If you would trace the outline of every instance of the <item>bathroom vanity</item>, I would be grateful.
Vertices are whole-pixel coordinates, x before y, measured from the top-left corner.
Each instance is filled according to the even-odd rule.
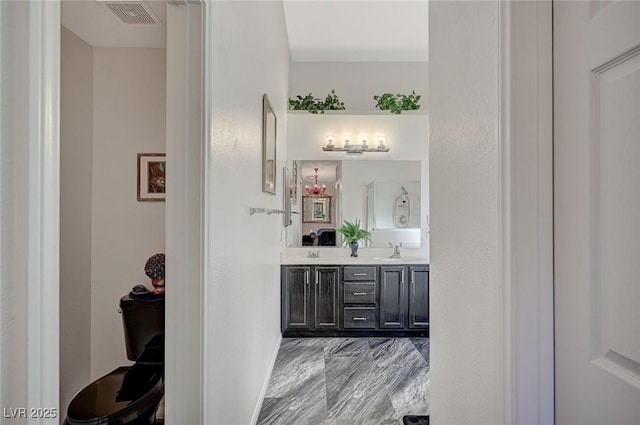
[[[338,258],[293,258],[283,262],[281,269],[281,329],[284,336],[429,336],[429,266],[425,260],[417,257],[401,258]]]

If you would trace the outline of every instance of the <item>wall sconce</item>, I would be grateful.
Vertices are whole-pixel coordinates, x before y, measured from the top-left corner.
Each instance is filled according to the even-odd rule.
[[[368,144],[368,139],[366,135],[360,136],[360,144],[352,145],[350,136],[344,136],[344,144],[342,148],[339,148],[334,145],[334,136],[327,136],[327,145],[322,147],[322,151],[340,151],[345,152],[348,154],[362,154],[365,152],[389,152],[390,149],[385,145],[385,140],[384,136],[377,136],[378,143],[378,147],[370,147]]]

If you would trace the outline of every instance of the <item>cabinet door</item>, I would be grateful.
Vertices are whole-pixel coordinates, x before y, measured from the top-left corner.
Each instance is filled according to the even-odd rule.
[[[428,328],[429,322],[429,272],[427,267],[423,267],[409,266],[409,328]]]
[[[311,271],[309,267],[286,267],[283,277],[282,305],[283,311],[283,329],[311,329],[311,304],[310,281],[310,275]]]
[[[380,328],[390,328],[403,329],[406,325],[406,312],[407,308],[405,284],[404,279],[404,272],[405,268],[402,266],[381,266],[380,303]]]
[[[315,267],[315,329],[339,328],[339,293],[338,289],[340,267]]]

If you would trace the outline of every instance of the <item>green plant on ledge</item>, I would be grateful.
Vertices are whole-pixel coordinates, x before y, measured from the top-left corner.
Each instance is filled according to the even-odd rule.
[[[397,114],[401,114],[402,111],[413,110],[418,110],[420,107],[419,102],[422,95],[416,95],[414,90],[412,93],[408,95],[398,94],[394,95],[390,93],[385,93],[380,96],[373,96],[373,100],[377,101],[376,107],[381,110],[388,110],[392,113]]]
[[[305,110],[313,114],[319,113],[324,114],[324,110],[345,110],[344,102],[340,101],[339,97],[334,92],[333,88],[324,101],[318,98],[314,98],[311,93],[303,97],[299,95],[294,99],[289,99],[289,110]]]

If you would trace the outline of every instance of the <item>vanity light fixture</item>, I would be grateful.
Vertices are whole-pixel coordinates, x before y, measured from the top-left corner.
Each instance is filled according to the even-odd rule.
[[[385,140],[384,136],[377,136],[378,143],[377,147],[372,147],[368,145],[368,139],[366,135],[362,135],[360,139],[361,143],[352,145],[350,136],[344,136],[344,144],[341,148],[334,146],[334,137],[330,135],[327,139],[327,145],[322,147],[322,151],[340,151],[345,152],[348,154],[362,154],[365,152],[389,152],[390,148],[385,145]]]
[[[333,148],[334,146],[334,137],[332,136],[328,136],[327,141],[327,147],[329,147]]]

